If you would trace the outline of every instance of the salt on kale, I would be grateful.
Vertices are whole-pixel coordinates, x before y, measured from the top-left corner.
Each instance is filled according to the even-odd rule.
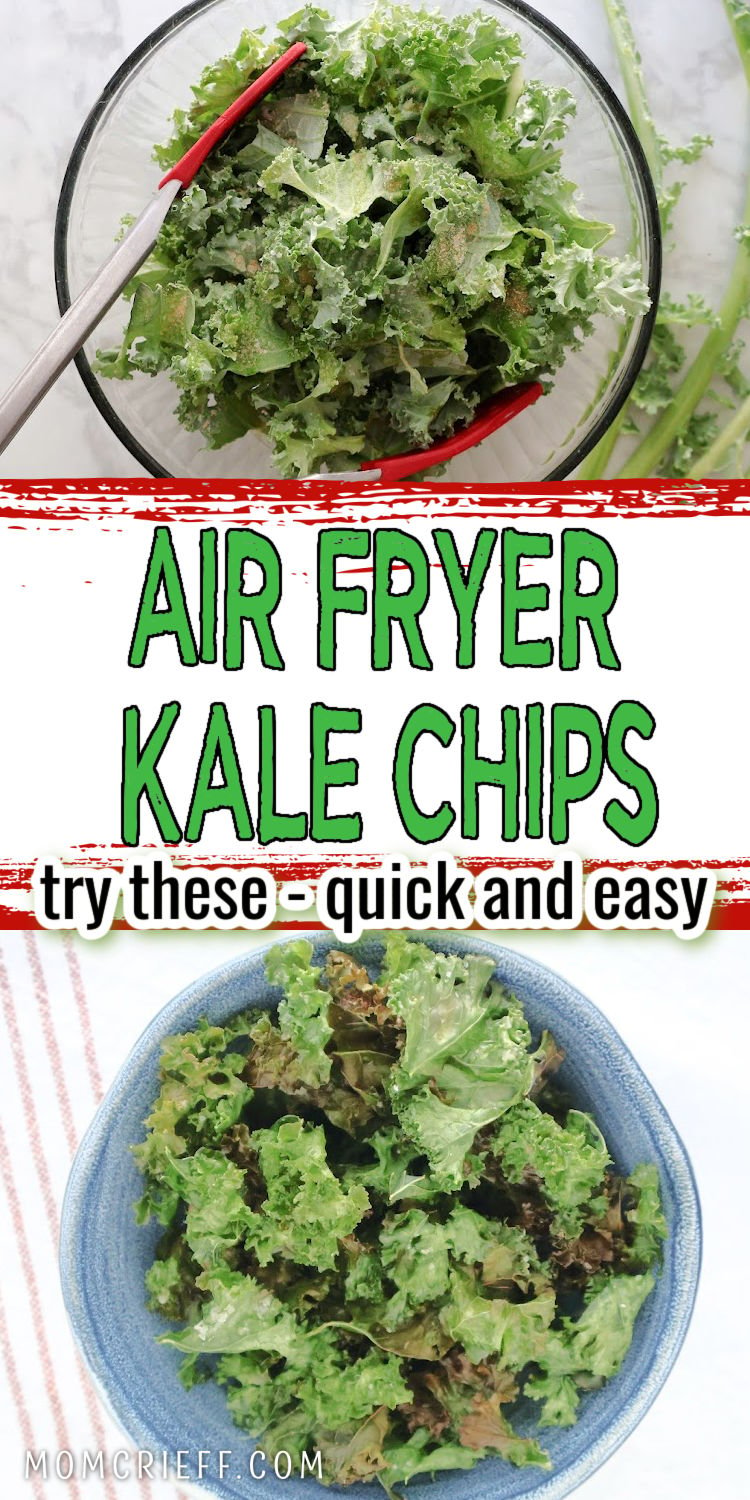
[[[553,1077],[564,1056],[548,1032],[536,1046],[519,1000],[494,981],[492,963],[479,956],[445,955],[398,934],[389,939],[381,972],[372,976],[349,954],[331,951],[321,969],[304,939],[268,950],[268,980],[282,996],[276,1014],[252,1012],[165,1039],[160,1091],[135,1154],[146,1181],[138,1217],[155,1214],[165,1228],[145,1284],[149,1307],[174,1325],[159,1337],[183,1354],[183,1384],[214,1378],[224,1388],[231,1417],[272,1455],[320,1452],[324,1482],[344,1484],[377,1478],[389,1492],[420,1474],[470,1467],[489,1454],[515,1465],[550,1467],[539,1438],[515,1431],[515,1405],[522,1396],[537,1403],[540,1429],[574,1423],[582,1396],[616,1373],[629,1348],[636,1316],[652,1288],[666,1230],[656,1166],[640,1164],[627,1179],[616,1174],[602,1135],[590,1115],[567,1104]]]
[[[175,112],[172,140],[155,152],[162,166],[170,166],[262,69],[292,41],[305,40],[307,53],[213,154],[172,208],[152,255],[131,285],[132,307],[122,345],[98,354],[99,375],[121,379],[167,371],[179,391],[178,418],[216,449],[256,430],[269,438],[280,473],[288,476],[347,466],[434,442],[470,420],[479,403],[505,387],[527,379],[549,380],[590,331],[598,313],[625,322],[645,310],[649,298],[633,258],[613,259],[602,253],[612,227],[584,218],[563,166],[563,146],[576,101],[565,90],[524,78],[520,40],[484,10],[448,18],[435,11],[379,5],[341,32],[327,13],[309,6],[283,21],[273,42],[246,30],[234,53],[204,70],[189,108]]]

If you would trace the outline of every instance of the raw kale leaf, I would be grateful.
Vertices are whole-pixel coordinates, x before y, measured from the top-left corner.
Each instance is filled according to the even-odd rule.
[[[381,3],[341,32],[329,14],[309,5],[281,23],[272,42],[245,30],[234,53],[203,70],[188,108],[175,111],[171,141],[154,152],[161,166],[172,165],[205,128],[292,39],[304,39],[308,51],[214,152],[170,211],[154,252],[130,285],[131,315],[120,346],[98,354],[99,374],[121,379],[166,372],[179,392],[177,416],[214,449],[254,431],[267,436],[281,475],[305,474],[428,445],[470,420],[479,403],[521,379],[550,381],[570,351],[584,342],[599,314],[628,324],[649,301],[635,261],[605,255],[612,226],[588,220],[564,169],[565,137],[576,106],[569,92],[524,77],[520,39],[485,10],[456,16]]]

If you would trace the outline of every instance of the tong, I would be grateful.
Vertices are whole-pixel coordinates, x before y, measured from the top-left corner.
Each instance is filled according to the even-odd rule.
[[[83,290],[0,402],[0,454],[5,449],[153,250],[164,222],[178,194],[190,184],[213,149],[247,113],[274,85],[282,74],[307,51],[306,43],[297,42],[277,59],[213,122],[199,139],[163,177],[150,201],[112,253]]]
[[[148,204],[51,333],[0,402],[0,453],[2,453],[153,250],[164,221],[180,192],[187,188],[214,148],[307,50],[306,44],[298,41],[276,60],[226,109],[163,177]],[[481,406],[473,420],[451,437],[428,448],[366,462],[356,471],[317,474],[309,478],[342,482],[368,478],[375,480],[397,480],[444,462],[479,443],[541,397],[544,388],[536,381],[505,389]]]

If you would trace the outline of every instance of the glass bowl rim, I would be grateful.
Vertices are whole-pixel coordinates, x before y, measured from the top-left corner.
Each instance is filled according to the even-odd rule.
[[[651,299],[620,383],[596,420],[565,460],[540,482],[564,480],[592,452],[627,402],[648,351],[657,316],[662,276],[662,231],[656,190],[646,157],[633,123],[610,83],[584,50],[568,34],[524,0],[488,0],[519,16],[551,42],[578,68],[612,122],[624,146],[636,187],[640,192],[645,221],[646,284]],[[59,311],[63,316],[71,306],[68,264],[68,236],[73,197],[85,156],[100,120],[110,102],[148,56],[191,19],[222,0],[191,0],[144,37],[113,73],[86,118],[73,147],[63,178],[56,212],[54,236],[54,278]],[[125,448],[153,478],[185,478],[170,473],[149,453],[108,400],[82,348],[73,361],[96,408]]]

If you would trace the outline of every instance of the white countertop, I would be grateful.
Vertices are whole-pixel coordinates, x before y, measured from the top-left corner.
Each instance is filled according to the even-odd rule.
[[[5,6],[0,29],[4,67],[0,112],[0,241],[4,249],[0,281],[0,390],[6,388],[58,318],[53,277],[53,235],[57,197],[67,161],[81,125],[113,71],[148,33],[179,8],[168,0],[27,0],[19,6]],[[644,56],[657,123],[670,137],[682,142],[695,132],[712,134],[715,144],[698,166],[687,169],[690,184],[677,218],[678,264],[685,290],[696,290],[717,304],[734,251],[732,232],[742,214],[748,114],[747,91],[720,0],[688,0],[654,5],[652,0],[628,0]],[[0,477],[114,477],[144,473],[98,415],[74,368],[69,369],[0,460]],[[537,9],[549,15],[583,46],[615,84],[619,81],[601,0],[537,0]],[[259,11],[248,5],[249,24],[257,24]]]

